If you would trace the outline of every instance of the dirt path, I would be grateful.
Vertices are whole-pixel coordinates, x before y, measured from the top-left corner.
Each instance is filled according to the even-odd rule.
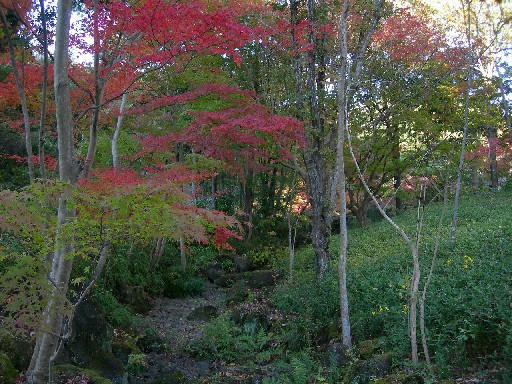
[[[140,378],[140,383],[149,383],[164,376],[176,376],[176,378],[183,376],[184,382],[188,382],[209,376],[214,369],[211,362],[204,360],[195,360],[187,355],[184,348],[200,338],[207,321],[191,320],[187,318],[193,311],[206,306],[214,306],[220,315],[225,309],[225,302],[226,294],[224,289],[207,282],[206,290],[200,296],[174,299],[166,298],[157,298],[153,309],[147,314],[142,317],[147,324],[155,328],[168,346],[166,354],[151,354],[147,355],[148,369]]]

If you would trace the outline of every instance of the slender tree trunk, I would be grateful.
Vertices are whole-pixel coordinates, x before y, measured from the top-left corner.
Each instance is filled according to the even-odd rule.
[[[247,221],[246,230],[246,242],[250,241],[252,237],[253,227],[252,229],[253,219],[254,193],[254,172],[252,169],[248,169],[246,173],[246,179],[243,185],[243,208],[245,216]]]
[[[340,50],[341,64],[338,76],[338,120],[336,157],[331,187],[329,191],[331,204],[335,200],[337,188],[340,199],[340,239],[338,272],[340,296],[340,319],[342,331],[342,344],[346,349],[352,346],[346,271],[348,234],[346,217],[347,215],[346,184],[344,154],[345,144],[345,135],[348,130],[349,98],[352,93],[351,88],[358,83],[362,67],[365,52],[380,17],[381,0],[377,0],[374,6],[372,21],[366,34],[360,42],[353,72],[349,63],[348,50],[347,24],[350,1],[344,0],[339,22],[340,36]]]
[[[471,11],[470,9],[472,0],[462,0],[463,12],[466,25],[466,32],[468,44],[468,63],[467,86],[465,96],[464,119],[463,135],[462,139],[459,163],[457,171],[456,189],[455,192],[453,213],[451,227],[451,237],[450,241],[452,245],[455,244],[456,238],[456,228],[458,213],[458,208],[461,186],[461,181],[464,164],[465,149],[469,123],[469,107],[470,95],[472,84],[473,69],[472,68],[473,64],[471,25]],[[467,21],[465,14],[465,7],[467,3]]]
[[[340,71],[338,77],[338,96],[339,100],[338,109],[338,117],[337,162],[335,169],[339,172],[340,222],[340,233],[339,256],[338,272],[340,297],[340,317],[342,333],[342,346],[348,349],[352,346],[350,321],[349,314],[349,305],[347,287],[347,275],[346,270],[348,234],[346,217],[347,217],[346,183],[345,170],[344,154],[345,140],[345,133],[348,122],[348,102],[347,98],[348,62],[347,20],[348,16],[349,0],[344,0],[340,20],[340,37],[341,45],[340,49],[341,63]],[[331,193],[331,197],[334,198],[335,194]]]
[[[40,11],[43,34],[42,44],[43,56],[43,79],[41,95],[41,102],[40,117],[38,137],[38,150],[40,174],[41,179],[46,177],[46,173],[44,157],[45,126],[46,118],[46,109],[48,78],[49,57],[48,50],[48,44],[47,27],[44,0],[40,0]]]
[[[186,272],[187,264],[186,248],[183,236],[180,236],[179,240],[180,246],[180,260],[182,272]]]
[[[507,94],[501,78],[502,77],[498,77],[500,88],[503,111],[506,127],[507,130],[509,134],[512,134],[511,120],[510,116],[510,112],[509,103],[506,96]]]
[[[419,362],[418,352],[417,331],[417,309],[419,286],[420,273],[418,251],[416,247],[412,251],[413,263],[413,273],[411,283],[410,297],[409,320],[410,343],[411,345],[411,359],[414,364]]]
[[[491,124],[486,124],[485,129],[488,142],[489,152],[489,164],[490,180],[491,184],[490,185],[492,189],[498,189],[498,181],[497,158],[497,136],[496,127]]]
[[[293,175],[292,182],[292,187],[287,203],[287,215],[288,233],[289,255],[289,276],[290,282],[293,278],[293,273],[295,257],[295,245],[297,230],[297,220],[294,225],[292,222],[292,214],[293,200],[295,196],[296,188],[296,181],[297,171],[295,171]]]
[[[58,211],[58,229],[56,237],[56,246],[49,275],[53,286],[44,315],[44,321],[36,336],[36,345],[27,374],[27,381],[31,384],[43,384],[49,381],[50,369],[54,359],[63,330],[63,313],[72,265],[72,260],[69,256],[73,249],[73,240],[71,235],[66,229],[66,225],[73,220],[76,214],[70,203],[72,198],[70,190],[66,188],[59,200]],[[66,0],[58,0],[55,47],[54,76],[59,158],[59,179],[63,182],[73,185],[76,181],[75,166],[76,162],[73,144],[73,126],[68,74],[68,55],[70,20],[72,3]]]
[[[433,275],[439,247],[441,234],[442,225],[445,217],[448,199],[448,193],[449,185],[448,181],[450,172],[448,167],[447,177],[443,191],[443,205],[438,224],[434,245],[433,255],[427,279],[424,285],[420,302],[420,328],[422,343],[422,347],[426,362],[430,370],[432,370],[432,368],[426,333],[425,318],[425,307],[427,290]]]
[[[420,192],[418,203],[418,208],[416,232],[416,244],[411,250],[413,261],[413,272],[411,280],[409,318],[409,326],[411,349],[411,358],[413,363],[419,363],[417,335],[417,327],[418,323],[417,319],[418,309],[417,310],[419,291],[419,285],[421,274],[419,262],[419,247],[422,229],[424,212],[424,204],[426,193],[426,186],[422,186]]]
[[[212,210],[216,210],[217,208],[217,180],[218,176],[212,176],[211,179],[211,196],[212,200],[211,207]]]
[[[123,93],[119,110],[119,115],[117,121],[116,128],[111,141],[111,148],[113,163],[113,168],[119,168],[118,149],[118,140],[122,125],[123,119],[123,115],[127,100],[127,93]]]
[[[363,175],[356,156],[353,149],[351,135],[349,127],[347,126],[346,130],[348,146],[353,161],[360,181],[363,186],[371,198],[380,213],[402,238],[409,247],[413,258],[413,262],[416,264],[414,260],[418,260],[418,254],[417,245],[409,237],[402,228],[395,223],[387,214],[383,208],[382,208],[377,199],[370,189]],[[412,307],[413,301],[415,296],[417,303],[417,298],[419,275],[419,270],[416,270],[416,265],[414,268],[413,275],[418,275],[418,280],[414,279],[411,279],[411,291],[410,310]],[[418,363],[417,346],[415,331],[410,333],[411,345],[411,358],[414,363]],[[410,324],[416,324],[416,313],[411,319],[411,313],[409,319]]]
[[[97,6],[99,0],[93,0],[93,14],[94,36],[94,82],[95,90],[93,112],[91,118],[89,133],[89,144],[81,176],[87,178],[90,171],[95,157],[97,145],[97,140],[99,129],[98,125],[104,91],[105,79],[101,77],[100,70],[100,54],[99,19]]]
[[[156,239],[155,244],[155,248],[153,253],[150,259],[150,268],[154,268],[158,266],[163,255],[165,248],[166,239],[162,237],[160,237]]]
[[[11,36],[11,31],[5,15],[2,9],[0,9],[0,15],[3,27],[4,35],[8,42],[10,56],[10,60],[17,89],[21,104],[24,126],[24,134],[25,148],[27,155],[28,174],[30,183],[34,182],[35,178],[33,160],[31,133],[30,119],[24,87],[24,80],[20,74],[17,67],[14,46]]]

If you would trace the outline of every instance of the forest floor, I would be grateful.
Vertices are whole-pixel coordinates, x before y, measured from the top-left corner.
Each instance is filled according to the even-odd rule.
[[[157,330],[166,346],[165,352],[151,353],[147,355],[147,369],[137,377],[130,381],[130,384],[139,384],[154,383],[160,379],[164,382],[179,383],[210,383],[213,377],[219,380],[213,382],[234,383],[251,383],[250,376],[255,372],[246,372],[244,367],[220,364],[204,359],[192,357],[189,348],[202,338],[204,328],[209,322],[205,319],[190,319],[189,316],[202,308],[215,307],[219,315],[226,310],[226,289],[208,282],[204,291],[199,297],[172,298],[160,297],[155,300],[154,306],[150,312],[144,315],[139,315],[146,324]],[[450,382],[458,384],[497,384],[501,382],[493,378],[493,370],[485,372],[468,372],[464,377],[460,377]],[[272,367],[261,367],[260,376],[274,376],[277,374]]]
[[[148,369],[140,378],[142,382],[152,382],[163,375],[176,376],[177,380],[182,373],[187,381],[196,380],[210,376],[215,369],[210,361],[193,359],[187,352],[187,348],[201,338],[203,329],[207,322],[203,320],[192,320],[187,317],[196,310],[203,307],[212,306],[218,309],[220,315],[225,309],[226,290],[208,282],[205,291],[198,297],[172,298],[161,297],[156,299],[153,309],[145,315],[140,315],[146,323],[156,329],[167,346],[165,353],[153,353],[147,356]]]

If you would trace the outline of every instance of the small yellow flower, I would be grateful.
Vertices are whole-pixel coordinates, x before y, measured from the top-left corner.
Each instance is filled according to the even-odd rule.
[[[371,312],[372,316],[375,316],[377,314],[375,313],[377,312],[373,311]]]

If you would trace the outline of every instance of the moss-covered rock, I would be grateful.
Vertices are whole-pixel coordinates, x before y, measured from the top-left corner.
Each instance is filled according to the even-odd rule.
[[[372,380],[385,377],[387,375],[391,372],[392,364],[392,353],[384,353],[386,354],[377,355],[368,360],[356,360],[345,370],[344,382],[352,384],[368,384]]]
[[[153,384],[184,384],[188,383],[188,382],[183,372],[177,370],[173,372],[162,375],[162,376],[153,382]]]
[[[112,384],[112,381],[100,375],[97,371],[90,369],[83,368],[68,364],[63,365],[58,365],[53,368],[54,383],[59,384],[64,384],[68,383],[74,379],[85,378],[89,384]]]
[[[282,272],[274,270],[257,270],[252,272],[247,273],[247,283],[249,287],[257,289],[276,286],[275,285],[283,280],[284,276]]]
[[[382,347],[384,346],[384,342],[380,339],[373,339],[369,340],[365,340],[359,343],[358,347],[358,351],[359,355],[362,359],[369,359],[375,354],[381,351],[382,351]]]
[[[0,354],[0,384],[12,384],[18,376],[18,372],[14,366],[10,358],[5,354]]]
[[[19,336],[14,335],[10,333],[4,329],[0,329],[0,353],[6,354],[10,359],[15,368],[19,371],[25,371],[28,367],[31,358],[33,347],[32,343],[28,340]]]

